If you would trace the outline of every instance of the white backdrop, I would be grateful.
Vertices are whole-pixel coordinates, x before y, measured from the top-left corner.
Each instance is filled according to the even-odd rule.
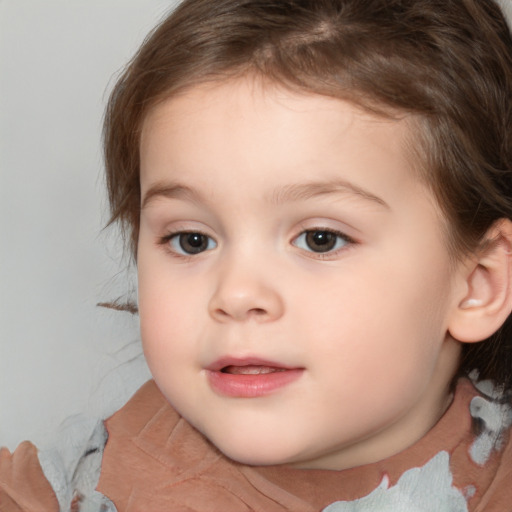
[[[136,318],[96,307],[97,302],[113,299],[129,288],[120,261],[120,246],[113,230],[101,232],[107,216],[103,187],[100,137],[103,108],[115,74],[129,59],[148,31],[176,1],[167,0],[0,0],[0,444],[12,449],[22,440],[29,439],[40,445],[70,414],[83,413],[93,416],[111,414],[149,375],[142,359]]]

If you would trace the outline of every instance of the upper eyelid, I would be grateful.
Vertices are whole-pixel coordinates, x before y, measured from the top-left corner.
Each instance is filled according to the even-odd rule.
[[[216,237],[211,234],[211,230],[208,226],[206,229],[188,226],[177,224],[177,227],[167,227],[161,230],[165,233],[159,238],[171,238],[174,236],[186,233],[197,233],[208,237],[216,241]]]
[[[348,234],[345,230],[331,227],[323,225],[309,226],[301,225],[296,233],[291,239],[294,240],[303,234],[309,232],[319,231],[323,231],[335,234],[348,241],[352,243],[358,243],[358,241],[355,237]]]
[[[299,233],[292,238],[292,241],[296,240],[300,237],[309,232],[327,232],[335,235],[349,243],[353,244],[358,243],[354,238],[348,235],[342,231],[332,229],[322,228],[309,228],[300,231]]]
[[[196,229],[182,229],[181,228],[174,230],[175,229],[169,230],[168,231],[168,232],[161,237],[163,238],[167,238],[169,239],[179,235],[186,234],[199,234],[213,239],[214,237],[202,230]]]

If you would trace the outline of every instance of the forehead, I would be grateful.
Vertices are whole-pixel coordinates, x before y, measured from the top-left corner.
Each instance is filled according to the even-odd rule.
[[[276,169],[293,166],[298,180],[302,169],[317,165],[319,160],[328,165],[330,159],[344,153],[359,156],[363,164],[377,153],[407,161],[411,172],[417,164],[409,149],[416,124],[414,118],[405,115],[400,119],[375,115],[344,100],[311,93],[292,91],[279,85],[245,77],[240,79],[197,85],[154,106],[144,120],[141,137],[142,181],[146,181],[147,173],[163,166],[167,157],[167,169],[187,169],[191,160],[200,165],[205,173],[215,175],[215,162],[211,157],[218,157],[217,161],[241,162],[240,172],[262,163],[266,153],[272,161],[267,163]]]

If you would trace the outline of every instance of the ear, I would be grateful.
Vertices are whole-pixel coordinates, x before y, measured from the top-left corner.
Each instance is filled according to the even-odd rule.
[[[512,222],[507,219],[499,219],[488,231],[485,236],[483,247],[468,264],[464,265],[464,270],[460,278],[463,282],[461,297],[456,298],[457,302],[456,309],[450,319],[448,330],[453,338],[461,342],[470,343],[484,340],[496,332],[503,324],[512,310]]]

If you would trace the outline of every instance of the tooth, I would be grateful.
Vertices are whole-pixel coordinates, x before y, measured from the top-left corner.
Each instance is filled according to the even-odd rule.
[[[244,375],[252,375],[267,374],[276,372],[285,370],[281,368],[275,368],[266,366],[250,365],[244,366],[229,366],[221,370],[226,373]]]

